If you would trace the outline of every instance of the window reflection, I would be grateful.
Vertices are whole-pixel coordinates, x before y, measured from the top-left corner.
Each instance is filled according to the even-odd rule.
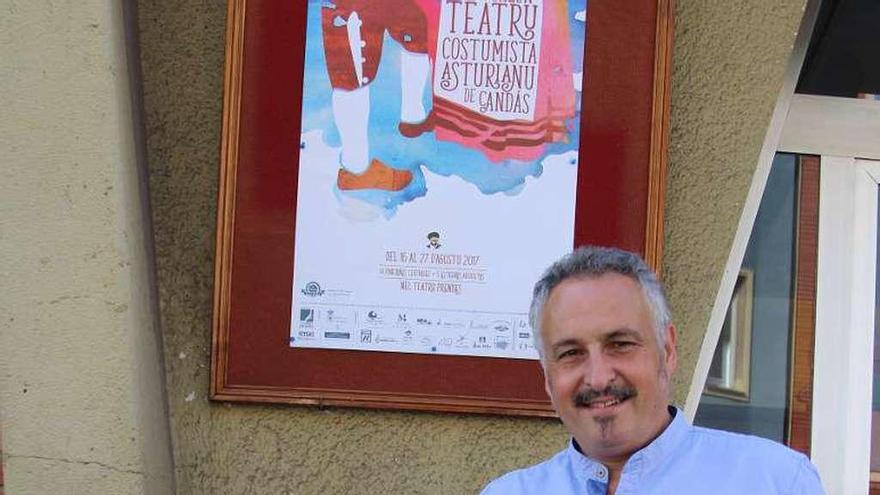
[[[734,362],[741,362],[740,379],[745,378],[747,389],[731,390],[722,394],[710,381],[697,409],[695,424],[721,429],[757,435],[781,442],[785,441],[790,373],[791,324],[794,264],[796,182],[796,155],[776,154],[743,262],[741,276],[732,306],[728,311],[728,342],[733,342],[729,332],[745,332],[744,321],[749,320],[749,336],[748,349],[729,344],[715,355],[718,360],[712,366],[719,374],[726,365],[732,373],[729,384],[735,382]],[[749,274],[749,291],[743,291],[743,274]]]

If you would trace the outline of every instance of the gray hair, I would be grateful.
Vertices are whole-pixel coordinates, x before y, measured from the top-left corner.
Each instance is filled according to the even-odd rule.
[[[570,278],[593,278],[609,273],[614,273],[628,277],[638,283],[641,288],[651,312],[658,345],[662,357],[666,343],[666,330],[671,322],[671,316],[666,300],[663,288],[656,275],[640,256],[631,252],[615,248],[591,246],[583,246],[566,255],[551,265],[535,285],[529,315],[529,319],[533,334],[534,343],[543,362],[544,357],[542,333],[540,326],[543,308],[552,290],[563,281]]]

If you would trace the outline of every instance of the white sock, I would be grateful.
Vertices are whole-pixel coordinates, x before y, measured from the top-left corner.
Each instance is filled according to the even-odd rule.
[[[368,125],[370,109],[370,98],[369,85],[350,91],[334,89],[331,97],[334,120],[340,136],[341,146],[341,166],[354,174],[360,174],[367,170],[369,163]]]
[[[414,53],[401,49],[401,122],[414,123],[423,121],[427,116],[423,103],[424,88],[428,80],[431,68],[427,54]]]

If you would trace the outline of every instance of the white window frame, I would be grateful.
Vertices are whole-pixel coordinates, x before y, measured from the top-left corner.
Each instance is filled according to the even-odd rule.
[[[820,183],[818,253],[811,445],[811,455],[829,495],[867,494],[869,485],[874,322],[877,252],[878,190],[880,183],[880,101],[796,94],[792,98],[779,143],[779,151],[820,155]]]
[[[880,101],[874,100],[794,94],[791,99],[786,120],[779,140],[778,151],[819,155],[846,156],[880,160]]]
[[[823,155],[820,164],[820,183],[816,320],[811,448],[813,461],[829,494],[867,494],[870,472],[871,401],[872,397],[878,194],[880,183],[880,162],[861,160],[850,157]]]

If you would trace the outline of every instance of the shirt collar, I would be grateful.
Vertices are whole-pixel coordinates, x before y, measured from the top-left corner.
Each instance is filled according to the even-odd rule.
[[[669,411],[673,417],[671,422],[661,434],[649,444],[633,454],[624,466],[624,473],[628,476],[639,476],[672,455],[687,435],[691,427],[681,410],[670,406]],[[608,479],[608,472],[606,467],[599,462],[583,454],[575,439],[572,438],[566,451],[572,465],[575,474],[583,483],[592,480],[607,483]]]

